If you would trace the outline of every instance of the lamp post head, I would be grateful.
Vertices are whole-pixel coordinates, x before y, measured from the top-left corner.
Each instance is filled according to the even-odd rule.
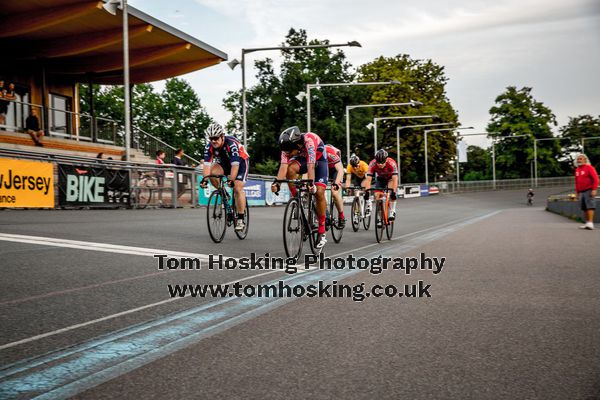
[[[374,128],[374,124],[372,123],[370,123],[365,126],[370,130]]]
[[[295,97],[297,100],[302,101],[303,101],[305,97],[306,99],[306,95],[307,96],[305,92],[302,91],[298,93]]]
[[[350,41],[349,43],[348,41],[348,46],[353,47],[362,47],[360,43],[356,41]]]
[[[394,85],[401,84],[401,82],[397,80],[392,80],[388,83]]]
[[[423,105],[423,103],[419,101],[416,101],[411,99],[410,102],[411,104],[410,105],[414,107],[414,106],[418,106]]]
[[[116,10],[120,7],[118,6],[122,6],[121,0],[109,0],[102,5],[102,8],[109,13],[113,15],[116,15]]]
[[[239,63],[241,62],[236,59],[234,59],[227,63],[227,64],[230,68],[232,71],[237,65],[241,64]]]

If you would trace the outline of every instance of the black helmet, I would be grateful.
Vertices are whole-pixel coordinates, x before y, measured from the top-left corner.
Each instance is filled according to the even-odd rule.
[[[350,158],[350,164],[351,166],[356,168],[358,166],[360,161],[359,157],[355,154],[353,154]]]
[[[302,142],[303,136],[300,130],[296,125],[292,127],[288,128],[281,133],[279,137],[279,146],[282,151],[291,151],[299,148],[299,144]]]
[[[386,159],[388,158],[388,154],[386,150],[382,149],[379,149],[375,155],[375,158],[376,162],[380,164],[385,163]]]

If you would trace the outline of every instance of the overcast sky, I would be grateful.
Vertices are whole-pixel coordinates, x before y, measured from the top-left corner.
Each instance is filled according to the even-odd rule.
[[[404,53],[418,59],[430,59],[445,67],[448,79],[447,94],[463,125],[471,125],[481,132],[485,129],[494,100],[508,85],[533,87],[533,97],[543,102],[556,114],[560,126],[566,124],[569,117],[584,114],[600,115],[600,0],[432,0],[426,1],[384,0],[129,0],[129,4],[227,53],[230,60],[240,57],[241,48],[273,46],[281,44],[290,27],[306,29],[310,39],[328,39],[332,42],[360,41],[363,48],[344,48],[349,61],[356,67],[379,56],[393,56]],[[221,105],[227,90],[238,90],[241,86],[241,71],[231,71],[226,63],[182,76],[193,85],[210,115],[222,124],[231,118]],[[254,59],[268,57],[279,59],[276,51],[250,54],[246,63],[248,84],[252,84],[255,71],[251,66]],[[471,140],[475,144],[484,144],[479,140]]]

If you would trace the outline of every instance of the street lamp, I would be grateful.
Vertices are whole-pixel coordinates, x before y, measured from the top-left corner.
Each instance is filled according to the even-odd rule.
[[[581,143],[582,153],[585,153],[585,141],[588,140],[600,139],[600,136],[597,136],[593,137],[585,137],[581,138]]]
[[[470,126],[472,127],[446,128],[440,129],[426,130],[424,131],[424,135],[425,157],[425,171],[426,185],[429,186],[428,173],[428,133],[431,132],[435,132],[450,131],[466,129],[474,129],[474,127]]]
[[[294,46],[281,46],[257,48],[242,49],[241,62],[235,59],[226,64],[233,70],[236,66],[241,64],[242,76],[242,108],[243,130],[243,142],[244,146],[247,146],[247,121],[246,114],[247,110],[246,97],[245,72],[245,58],[246,54],[259,51],[282,50],[313,49],[321,48],[342,47],[348,46],[351,47],[362,47],[357,41],[351,41],[343,44],[328,44],[316,45]]]
[[[117,8],[121,7],[123,18],[123,52],[124,98],[124,104],[125,152],[126,161],[130,160],[131,135],[130,106],[130,82],[129,59],[128,19],[127,0],[110,0],[103,5],[103,8],[112,15],[116,15]]]
[[[552,140],[569,140],[572,138],[564,137],[553,137],[549,138],[546,138],[534,139],[534,172],[535,170],[534,179],[534,184],[536,188],[538,185],[538,176],[537,155],[537,142],[539,141]]]
[[[347,162],[349,165],[350,155],[350,126],[349,111],[353,109],[360,108],[386,107],[393,106],[404,106],[408,105],[413,106],[422,105],[422,102],[418,101],[410,100],[409,102],[399,103],[375,104],[370,104],[354,105],[346,106],[346,142],[347,158]]]
[[[353,82],[331,83],[324,83],[306,84],[306,92],[301,92],[295,97],[301,102],[305,97],[307,100],[307,131],[310,132],[311,130],[311,98],[310,91],[312,88],[331,87],[358,86],[381,85],[386,85],[401,84],[401,82],[395,80],[384,82]]]
[[[374,129],[374,145],[375,151],[377,151],[378,135],[377,133],[378,121],[385,120],[411,119],[437,118],[437,115],[420,115],[416,116],[403,116],[381,117],[375,117],[372,123],[367,124],[368,129]]]
[[[397,129],[396,135],[397,143],[397,162],[399,174],[399,184],[401,184],[400,151],[400,130],[409,128],[428,127],[443,126],[450,125],[454,125],[454,123],[436,123],[432,124],[422,124],[403,126],[402,127],[398,126]]]

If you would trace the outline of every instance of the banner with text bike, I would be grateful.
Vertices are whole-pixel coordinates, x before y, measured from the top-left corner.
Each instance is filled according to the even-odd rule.
[[[54,184],[53,167],[52,163],[44,162],[15,160],[6,158],[0,158],[0,208],[34,207],[47,208],[54,208]]]
[[[59,206],[73,207],[82,206],[112,208],[124,207],[129,205],[130,182],[128,170],[122,170],[110,168],[83,166],[64,164],[58,164],[59,170],[58,178],[59,196]]]

